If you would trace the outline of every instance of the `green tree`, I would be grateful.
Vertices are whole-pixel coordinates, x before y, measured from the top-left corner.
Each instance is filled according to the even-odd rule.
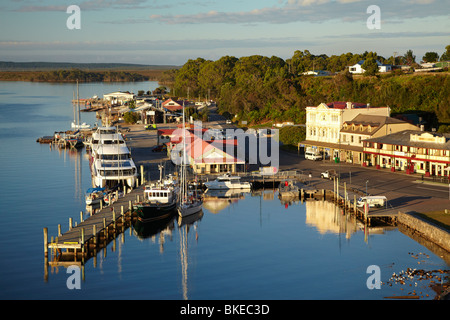
[[[445,46],[446,52],[443,53],[440,59],[440,61],[450,61],[450,45]]]
[[[434,52],[426,52],[422,59],[425,62],[435,62],[439,60],[439,56],[438,53]]]
[[[405,54],[404,56],[404,60],[407,65],[411,65],[416,62],[416,60],[415,62],[416,56],[414,55],[412,50],[408,50]]]
[[[378,65],[376,59],[372,57],[368,57],[363,64],[362,67],[365,71],[364,70],[364,75],[369,76],[373,76],[377,74],[378,72]]]

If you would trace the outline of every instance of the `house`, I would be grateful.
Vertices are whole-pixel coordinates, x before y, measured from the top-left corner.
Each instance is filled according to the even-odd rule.
[[[177,129],[170,134],[166,134],[166,140],[169,135],[172,141],[166,143],[172,161],[176,162],[182,159],[183,152],[183,148],[186,147],[186,159],[190,166],[194,174],[212,174],[229,172],[234,173],[245,169],[245,160],[235,157],[237,143],[236,139],[216,140],[207,140],[203,139],[203,132],[194,132],[194,130],[186,130],[184,134],[186,140],[186,144],[182,143],[183,129]]]
[[[124,92],[120,91],[116,91],[108,94],[103,94],[103,99],[109,101],[113,104],[123,105],[127,102],[135,99],[135,94],[128,91]]]
[[[310,70],[312,71],[307,71],[302,73],[302,75],[306,75],[321,76],[327,76],[331,75],[331,72],[323,70]]]
[[[365,140],[364,143],[364,151],[365,160],[369,165],[376,166],[376,168],[388,168],[392,171],[404,171],[409,174],[414,173],[423,174],[427,176],[450,176],[450,134],[446,134],[416,130],[405,130],[400,132],[390,134],[383,136]]]
[[[365,72],[365,71],[362,67],[363,63],[364,65],[365,60],[362,60],[352,66],[349,66],[349,72],[353,74],[361,74]],[[378,71],[381,73],[392,71],[392,65],[387,64],[383,64],[377,60],[376,61],[376,62],[378,66]]]
[[[166,111],[173,112],[182,111],[183,107],[183,101],[176,101],[172,99],[166,99],[162,104],[162,108],[168,110]]]
[[[312,106],[306,107],[306,140],[298,144],[307,148],[311,148],[323,153],[327,156],[334,158],[342,156],[340,152],[341,148],[340,131],[346,121],[350,121],[360,114],[368,115],[390,117],[390,107],[372,107],[368,104],[361,103],[343,102],[338,101],[326,104],[322,103],[317,106]],[[350,146],[347,148],[355,148],[355,151],[362,151],[358,146]]]

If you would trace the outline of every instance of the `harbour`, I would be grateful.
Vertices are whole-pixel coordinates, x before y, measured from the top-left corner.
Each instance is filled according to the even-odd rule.
[[[16,123],[16,129],[2,124],[2,133],[10,156],[2,155],[2,162],[12,170],[2,172],[2,178],[10,183],[2,188],[6,207],[16,206],[15,215],[2,216],[2,222],[6,229],[15,230],[2,235],[3,272],[2,287],[7,288],[4,298],[71,299],[180,299],[323,299],[382,299],[394,296],[404,296],[408,293],[398,287],[383,286],[380,291],[368,290],[365,286],[367,278],[366,268],[375,261],[381,268],[383,280],[387,281],[393,273],[411,267],[448,270],[448,255],[427,243],[417,242],[394,227],[367,226],[342,213],[342,202],[345,197],[345,181],[349,200],[365,193],[365,178],[353,171],[351,184],[342,164],[342,181],[339,188],[341,207],[321,201],[323,196],[332,199],[333,181],[320,179],[318,174],[327,167],[323,164],[309,176],[309,170],[285,167],[282,171],[297,171],[304,186],[304,196],[292,201],[282,201],[278,197],[278,186],[287,177],[272,179],[264,177],[264,187],[227,198],[218,197],[203,208],[203,213],[185,224],[175,215],[155,227],[155,231],[143,232],[135,218],[129,215],[130,201],[137,201],[137,195],[143,195],[143,183],[111,205],[92,215],[85,210],[84,193],[92,184],[89,162],[85,149],[57,148],[50,149],[49,145],[36,143],[36,137],[44,136],[70,123],[72,116],[70,102],[64,115],[51,121],[43,115],[38,125]],[[143,130],[143,125],[130,127],[131,151],[139,172],[142,164],[146,182],[158,180],[161,154],[151,152],[150,146],[156,142],[156,133]],[[83,279],[81,291],[68,290],[66,268],[75,263],[83,269]],[[78,254],[74,263],[73,249],[51,245],[60,234],[68,238],[57,239],[60,246],[65,242],[79,242],[81,238],[80,226],[85,226],[84,243],[89,243],[83,263],[82,247],[76,247]],[[48,228],[48,267],[43,267],[43,228]],[[434,291],[424,281],[419,287],[424,299],[432,299]],[[51,255],[58,250],[69,250],[67,257],[54,262]],[[429,257],[417,261],[407,252],[426,252]],[[30,191],[24,199],[16,195],[26,186]],[[41,114],[62,113],[56,106],[54,110],[42,109]],[[74,88],[72,84],[56,105],[65,100]],[[152,144],[143,144],[131,134],[144,137]],[[73,233],[66,232],[71,216]],[[38,103],[38,98],[23,101],[25,107],[31,101]],[[321,288],[331,285],[335,289],[324,292]],[[394,207],[398,207],[393,194],[390,198]],[[26,159],[21,155],[25,147],[28,152]],[[374,185],[369,184],[369,192],[374,193]],[[39,90],[49,90],[46,86],[38,85]],[[94,226],[99,237],[92,237]],[[333,277],[333,271],[341,274],[339,278]],[[83,113],[83,121],[88,121],[87,113]],[[29,222],[22,225],[21,220],[26,217]],[[107,225],[108,237],[103,237]],[[376,210],[370,210],[368,214],[375,214]],[[8,161],[13,156],[15,163]],[[33,90],[28,87],[20,90]]]

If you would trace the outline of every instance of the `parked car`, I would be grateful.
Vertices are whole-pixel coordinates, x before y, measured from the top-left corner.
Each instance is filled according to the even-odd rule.
[[[144,126],[145,130],[156,130],[157,128],[156,124],[149,124]]]
[[[385,196],[368,196],[364,197],[360,197],[357,202],[357,206],[359,207],[363,207],[365,204],[366,202],[369,206],[370,207],[381,207],[386,205],[387,199]]]
[[[159,145],[157,146],[152,149],[152,152],[159,152],[166,151],[167,148],[166,145]]]
[[[333,169],[329,170],[325,170],[327,171],[321,173],[321,178],[326,179],[330,179],[330,180],[334,178],[332,177],[337,177],[336,171]]]

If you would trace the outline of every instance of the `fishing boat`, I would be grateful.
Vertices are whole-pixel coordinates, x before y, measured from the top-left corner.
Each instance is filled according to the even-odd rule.
[[[228,173],[225,174],[217,177],[215,180],[206,182],[204,184],[207,188],[208,189],[212,190],[231,189],[251,189],[251,183],[249,182],[242,182],[240,177],[238,176],[232,176]]]
[[[100,203],[102,201],[103,201],[105,194],[105,189],[103,188],[89,188],[86,193],[85,198],[86,205],[92,205]]]
[[[285,181],[280,183],[278,190],[279,192],[279,198],[283,199],[288,198],[294,198],[299,197],[299,189],[291,180],[287,180]]]
[[[143,222],[152,221],[165,218],[174,213],[176,208],[177,200],[176,190],[172,187],[164,185],[160,180],[157,184],[147,185],[144,190],[144,201],[142,201],[133,205],[133,209],[137,214],[138,219]]]
[[[180,182],[180,193],[178,201],[177,210],[180,217],[185,217],[196,213],[202,210],[202,205],[203,201],[196,191],[190,193],[187,180],[187,174],[186,143],[185,125],[185,121],[184,102],[183,104],[183,157],[181,165]]]

